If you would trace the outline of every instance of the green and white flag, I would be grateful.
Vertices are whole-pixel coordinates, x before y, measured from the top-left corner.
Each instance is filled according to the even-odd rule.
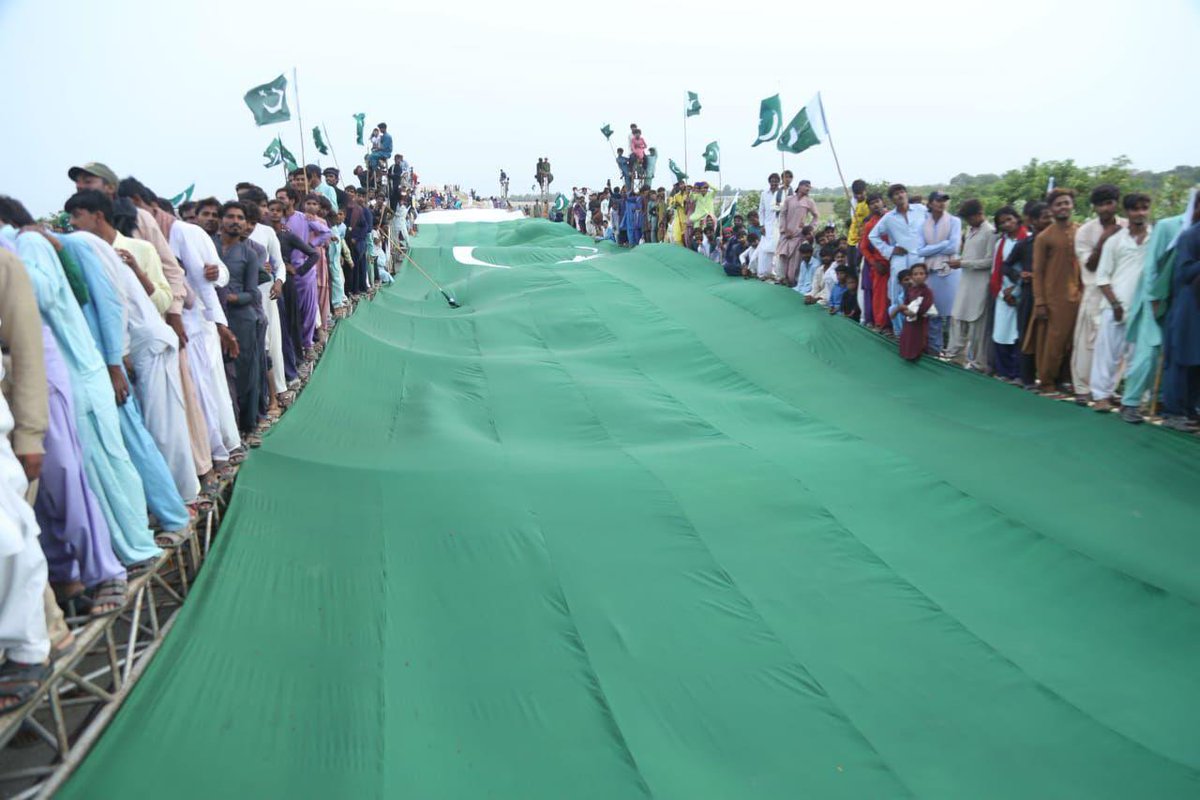
[[[263,153],[263,157],[269,160],[264,165],[265,168],[272,168],[284,164],[289,172],[297,168],[298,165],[293,154],[284,147],[282,143],[281,138],[277,136]]]
[[[675,176],[678,181],[688,181],[688,175],[682,171],[672,159],[669,159],[669,169]]]
[[[569,203],[567,198],[560,192],[556,197],[552,207],[555,212],[565,212]]]
[[[613,130],[609,124],[605,124],[600,130],[607,140],[610,138],[613,132]]]
[[[733,219],[736,213],[737,205],[740,197],[740,193],[735,193],[735,197],[724,207],[718,220],[718,230],[728,227],[732,227],[733,223]]]
[[[704,172],[718,172],[721,170],[720,161],[720,149],[718,141],[713,141],[708,144],[705,149],[703,155],[705,162]]]
[[[820,92],[809,102],[783,130],[776,141],[777,149],[792,153],[799,153],[824,141],[828,135]]]
[[[363,136],[365,124],[365,113],[357,113],[353,115],[356,123],[356,143],[363,146],[364,142]]]
[[[777,94],[761,101],[760,108],[760,116],[757,139],[752,146],[757,146],[775,139],[779,134],[782,123],[782,111],[780,98]]]
[[[183,203],[190,201],[196,185],[193,183],[187,187],[184,191],[171,198],[169,201],[170,205],[176,208]]]
[[[697,115],[700,113],[702,107],[696,93],[689,91],[687,91],[688,99],[686,110],[686,117]]]
[[[244,100],[254,116],[256,125],[260,126],[282,122],[290,120],[290,113],[288,109],[286,96],[287,82],[285,76],[281,75],[273,81],[253,88],[245,93]]]
[[[323,138],[321,130],[319,126],[315,126],[313,129],[313,136],[316,149],[323,155],[329,155],[329,150]]]

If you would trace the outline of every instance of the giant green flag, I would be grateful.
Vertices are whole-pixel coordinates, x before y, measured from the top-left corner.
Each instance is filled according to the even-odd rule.
[[[271,82],[255,87],[245,93],[244,100],[254,116],[256,125],[261,126],[286,121],[290,119],[286,96],[287,82],[285,76],[281,75]]]
[[[799,153],[813,146],[821,143],[828,134],[819,92],[780,133],[776,141],[777,149],[792,153]]]
[[[365,124],[365,113],[357,113],[353,115],[356,123],[356,143],[363,146],[364,142],[363,136]]]
[[[1200,482],[1200,440],[1171,431],[1118,423],[925,357],[914,365],[861,326],[760,281],[730,280],[721,268],[683,246],[619,247],[537,219],[421,226],[410,242],[413,265],[336,327],[305,390],[243,464],[209,557],[158,652],[55,800],[146,798],[157,784],[169,800],[350,798],[354,800],[894,800],[1195,800],[1200,776],[1200,581],[1196,489]],[[209,766],[180,778],[180,758],[147,756],[165,749]],[[453,288],[463,308],[451,309],[420,271]],[[847,492],[847,475],[871,492]],[[1032,443],[1053,440],[1054,459]]]
[[[272,168],[283,164],[289,172],[297,168],[298,164],[295,159],[294,155],[282,144],[281,138],[277,136],[263,153],[264,158],[268,159],[264,166],[266,168]]]
[[[782,111],[780,98],[778,94],[760,101],[760,117],[758,131],[758,137],[752,146],[757,146],[775,139],[778,135],[782,124]]]
[[[319,126],[315,126],[312,132],[316,149],[323,155],[328,155],[329,151],[328,147],[323,138],[321,130]]]
[[[675,176],[678,181],[688,181],[688,175],[679,168],[673,159],[669,159],[669,169]]]
[[[708,144],[703,153],[703,157],[705,161],[704,171],[709,172],[719,172],[721,168],[720,163],[720,149],[718,141],[713,141]]]
[[[686,109],[686,116],[690,117],[699,114],[702,107],[696,93],[689,91],[687,92],[688,98]]]

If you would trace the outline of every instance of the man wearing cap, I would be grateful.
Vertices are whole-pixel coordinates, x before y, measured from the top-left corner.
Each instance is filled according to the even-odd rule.
[[[145,209],[139,208],[128,198],[118,197],[119,181],[114,171],[101,162],[90,162],[68,169],[68,178],[75,182],[77,191],[92,189],[100,190],[113,202],[114,214],[113,225],[120,233],[149,242],[158,254],[164,275],[171,291],[171,300],[163,317],[178,337],[180,374],[193,458],[198,475],[207,474],[212,468],[211,454],[208,445],[207,427],[196,389],[191,376],[186,349],[187,337],[182,315],[185,304],[190,307],[194,304],[195,296],[189,289],[184,271],[176,259],[167,240],[153,215]]]
[[[334,206],[335,210],[340,210],[344,208],[346,204],[346,193],[338,185],[340,178],[340,173],[338,169],[334,167],[326,167],[323,173],[324,179],[326,184],[333,189],[336,199]]]
[[[927,342],[927,352],[934,356],[942,355],[946,343],[944,339],[944,321],[954,306],[960,275],[961,221],[957,216],[946,214],[947,194],[935,190],[930,194],[928,205],[929,213],[923,224],[922,234],[925,244],[917,252],[927,266],[927,284],[933,293],[935,306],[940,313],[929,318]]]

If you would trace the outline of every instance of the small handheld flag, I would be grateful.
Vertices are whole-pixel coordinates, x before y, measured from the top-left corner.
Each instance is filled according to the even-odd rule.
[[[686,109],[686,117],[697,115],[700,113],[702,107],[696,93],[689,91],[687,92],[688,98]]]
[[[365,113],[360,113],[353,114],[356,124],[356,143],[363,146],[364,142],[363,136],[365,124]]]

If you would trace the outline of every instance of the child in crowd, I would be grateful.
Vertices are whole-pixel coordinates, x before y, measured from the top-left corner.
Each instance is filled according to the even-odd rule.
[[[736,225],[727,239],[724,247],[723,266],[726,276],[735,277],[744,274],[740,259],[742,252],[747,248],[747,237],[740,225]]]
[[[810,289],[805,298],[805,304],[813,304],[828,305],[829,286],[834,282],[835,274],[833,270],[833,266],[836,256],[836,250],[829,246],[823,246],[820,251],[820,264],[814,272]],[[828,274],[828,282],[825,280]]]
[[[900,338],[900,354],[902,358],[914,362],[919,360],[926,347],[929,323],[928,315],[933,305],[933,293],[926,284],[927,269],[924,263],[918,263],[911,266],[908,271],[909,283],[905,290],[903,303],[900,307],[905,319]]]
[[[798,266],[796,284],[793,290],[807,297],[812,291],[814,276],[820,263],[819,259],[813,255],[813,245],[806,241],[799,246],[800,262]]]
[[[760,238],[763,232],[757,210],[751,210],[748,215],[747,222],[747,229],[748,235],[752,234]]]
[[[858,290],[859,284],[858,279],[852,272],[848,271],[846,282],[846,291],[843,296],[840,312],[843,316],[855,321],[859,321],[861,317],[861,310],[858,298]]]
[[[756,278],[757,251],[760,241],[760,237],[758,233],[750,230],[746,235],[747,246],[742,252],[739,257],[739,261],[741,266],[741,274],[744,279]],[[752,211],[751,220],[755,216]]]
[[[909,269],[903,269],[897,274],[897,279],[900,289],[900,298],[892,302],[888,308],[888,314],[889,320],[894,320],[898,318],[903,326],[904,318],[902,311],[905,309],[904,296],[911,284],[911,274]],[[891,323],[881,331],[887,336],[894,337],[893,328]]]
[[[828,310],[831,315],[837,315],[841,310],[843,301],[847,291],[847,285],[848,269],[845,264],[835,262],[834,270],[835,278],[835,282],[831,288],[829,296]]]

